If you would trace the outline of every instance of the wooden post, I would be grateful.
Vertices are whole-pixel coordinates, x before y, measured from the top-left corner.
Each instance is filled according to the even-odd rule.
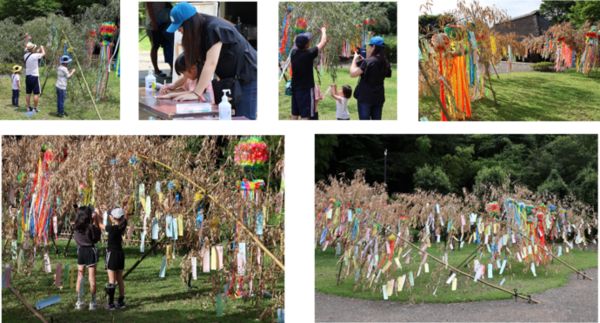
[[[143,261],[146,256],[156,248],[159,244],[159,243],[163,241],[166,236],[167,235],[163,235],[161,239],[156,242],[150,249],[146,251],[138,261],[129,269],[127,271],[123,276],[123,280]]]
[[[42,322],[47,323],[49,323],[41,316],[42,315],[38,312],[25,301],[23,297],[19,294],[17,290],[12,287],[10,287],[10,289],[20,300],[25,306],[39,318]]]
[[[88,93],[95,109],[100,120],[102,120],[101,116],[100,116],[99,112],[95,103],[95,100],[89,88],[89,86],[87,82],[83,73],[83,71],[74,52],[73,51],[73,56],[82,74],[84,82],[88,91]],[[62,31],[63,35],[69,44],[69,47],[73,48],[71,45],[71,44],[63,30],[61,28],[61,33]]]
[[[499,286],[489,283],[480,279],[476,281],[479,282],[501,291],[503,291],[512,295],[526,300],[530,300],[538,305],[540,302],[523,295],[516,294],[512,292]],[[470,278],[474,278],[472,275],[465,273],[454,267],[447,265],[450,268],[454,271]],[[445,266],[446,264],[440,260],[425,251],[421,251],[432,259],[436,261]],[[415,249],[419,249],[418,247],[402,237],[398,236],[398,238],[410,245]]]

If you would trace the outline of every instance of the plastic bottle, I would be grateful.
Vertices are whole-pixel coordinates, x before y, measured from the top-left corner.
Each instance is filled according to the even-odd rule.
[[[241,34],[243,30],[242,29],[242,23],[240,18],[238,15],[237,19],[238,18],[236,26],[237,29]]]
[[[152,68],[153,67],[149,66],[148,74],[145,78],[145,87],[146,91],[151,91],[153,90],[152,86],[156,81],[156,79],[154,75],[153,76]]]
[[[231,94],[231,90],[223,90],[223,95],[221,101],[219,105],[219,120],[231,120],[231,105],[228,100],[228,98],[226,94],[226,92],[230,92],[228,93]]]

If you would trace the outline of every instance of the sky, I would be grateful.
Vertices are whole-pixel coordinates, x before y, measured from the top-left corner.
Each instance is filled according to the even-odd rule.
[[[479,0],[480,5],[483,7],[492,7],[494,5],[500,9],[505,9],[511,17],[515,17],[529,13],[540,8],[541,0]],[[440,14],[446,11],[451,10],[456,8],[457,0],[429,0],[433,2],[432,11],[433,14]],[[473,2],[473,0],[465,0],[468,5]],[[426,3],[426,0],[420,0],[421,5],[422,4]]]

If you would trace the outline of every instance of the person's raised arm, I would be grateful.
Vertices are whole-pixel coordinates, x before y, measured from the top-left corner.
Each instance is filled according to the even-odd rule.
[[[41,57],[44,57],[46,54],[44,46],[40,46],[41,48]]]
[[[324,26],[321,30],[322,34],[321,39],[318,45],[317,44],[318,50],[320,53],[323,49],[327,41],[326,30],[326,29]]]
[[[353,78],[357,77],[363,73],[363,70],[359,67],[357,66],[357,62],[361,57],[358,53],[356,51],[351,65],[350,72],[350,77]]]
[[[76,71],[76,69],[72,69],[69,74],[68,77],[68,78],[72,77],[72,76]]]
[[[201,75],[193,92],[185,93],[173,99],[176,101],[197,100],[201,98],[206,88],[211,81],[213,76],[216,69],[217,64],[219,60],[220,53],[222,46],[222,42],[218,42],[211,47],[208,51],[206,55],[206,61],[204,62],[204,66],[202,70]],[[238,55],[243,55],[243,53],[238,53]]]
[[[337,85],[335,84],[330,85],[333,87],[331,92],[330,93],[333,98],[337,101],[341,103],[342,101],[342,99],[337,92]]]

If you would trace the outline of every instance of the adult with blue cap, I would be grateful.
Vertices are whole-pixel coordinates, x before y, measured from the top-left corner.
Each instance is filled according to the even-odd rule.
[[[357,100],[357,107],[360,120],[381,120],[383,105],[385,101],[385,91],[384,82],[385,78],[391,77],[391,67],[385,56],[385,43],[382,37],[376,36],[371,39],[369,43],[370,49],[369,58],[364,59],[356,52],[350,70],[350,75],[353,79],[360,76],[359,82],[354,91],[354,96]]]
[[[303,120],[310,120],[311,117],[315,117],[315,86],[313,68],[314,60],[323,49],[327,41],[326,30],[324,26],[321,30],[321,40],[317,46],[310,48],[310,42],[312,39],[312,34],[308,32],[297,35],[295,42],[296,47],[291,54],[291,65],[293,74],[291,87],[292,97],[292,120],[298,120],[299,116]]]
[[[185,2],[180,2],[170,12],[171,24],[166,31],[173,34],[176,30],[182,33],[182,42],[185,52],[185,60],[186,66],[203,66],[198,69],[197,85],[194,91],[184,92],[173,99],[179,101],[199,100],[215,73],[220,80],[233,78],[241,84],[241,102],[233,107],[237,116],[243,116],[255,121],[257,113],[257,52],[237,30],[233,24],[221,18],[197,12],[196,8]],[[215,93],[215,97],[220,97],[223,93]]]

